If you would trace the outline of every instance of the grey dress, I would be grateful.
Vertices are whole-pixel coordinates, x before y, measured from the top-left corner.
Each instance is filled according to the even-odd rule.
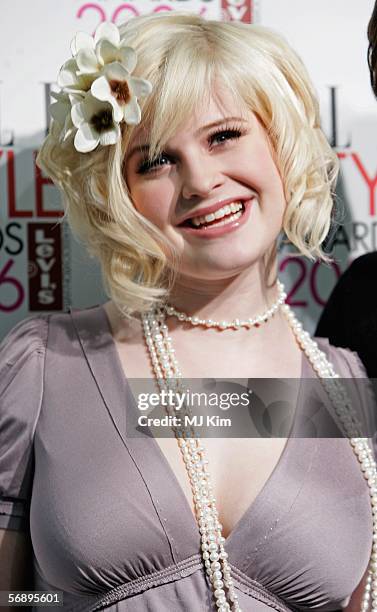
[[[31,531],[35,590],[64,591],[64,610],[83,612],[104,609],[123,612],[204,612],[216,610],[200,553],[200,535],[192,512],[178,480],[154,438],[126,437],[126,416],[137,410],[125,378],[104,309],[100,306],[71,313],[35,316],[17,324],[0,346],[0,528]],[[227,538],[225,544],[242,612],[308,610],[327,611],[340,609],[357,586],[367,567],[372,545],[372,519],[368,488],[348,440],[340,438],[290,438],[270,478]],[[355,353],[330,346],[327,340],[317,339],[342,377],[365,377],[365,373]],[[316,377],[303,353],[302,378]],[[303,400],[298,401],[295,420],[310,410]],[[361,407],[366,399],[361,385],[358,401]]]

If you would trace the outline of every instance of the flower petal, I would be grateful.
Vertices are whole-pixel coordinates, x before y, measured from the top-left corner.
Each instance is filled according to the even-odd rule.
[[[59,72],[57,79],[57,84],[61,87],[68,87],[73,86],[77,84],[77,73],[78,67],[75,59],[70,59],[65,62],[62,66]]]
[[[90,91],[86,94],[83,104],[85,105],[85,112],[87,117],[92,117],[90,116],[101,111],[104,109],[109,109],[109,101],[101,101],[92,95]]]
[[[97,72],[99,68],[97,57],[93,49],[80,49],[77,54],[76,59],[77,65],[80,72],[89,73]]]
[[[87,123],[84,123],[77,132],[74,139],[74,145],[77,151],[85,153],[93,150],[98,145],[100,141],[99,137],[90,127]]]
[[[103,67],[103,71],[106,76],[108,80],[114,79],[120,81],[124,81],[129,79],[129,74],[127,70],[123,66],[120,62],[115,62],[110,63]]]
[[[83,31],[79,31],[72,40],[70,47],[72,55],[74,56],[82,49],[94,49],[94,41],[91,35]]]
[[[126,46],[122,46],[119,51],[121,61],[124,66],[129,73],[132,73],[136,66],[137,62],[137,55],[135,51],[132,47]]]
[[[121,131],[120,128],[118,124],[114,124],[113,128],[111,130],[102,132],[99,138],[100,138],[100,144],[104,146],[111,145],[115,144],[119,139],[121,135]]]
[[[108,100],[112,106],[113,112],[113,117],[114,121],[118,122],[122,121],[123,117],[124,114],[123,109],[118,103],[112,95]]]
[[[93,96],[102,101],[105,100],[109,100],[112,96],[110,86],[107,79],[103,75],[94,81],[91,86],[91,92]]]
[[[83,90],[85,92],[89,90],[87,89],[90,89],[92,83],[97,77],[98,72],[91,72],[90,74],[86,73],[77,75],[77,87],[79,90]]]
[[[108,40],[104,39],[99,42],[96,47],[96,54],[99,61],[103,64],[107,64],[114,61],[118,59],[119,52],[118,47],[114,45]]]
[[[123,119],[123,110],[117,101],[111,90],[108,80],[104,76],[97,78],[92,85],[91,90],[92,95],[97,99],[101,101],[105,101],[110,103],[113,109],[113,116],[114,120],[118,122]]]
[[[94,41],[95,46],[101,39],[105,39],[111,42],[114,46],[118,47],[120,42],[120,34],[118,29],[116,25],[111,22],[107,22],[105,21],[100,24],[95,32]]]
[[[153,86],[151,82],[145,79],[134,77],[129,77],[129,81],[132,89],[136,97],[144,97],[150,94],[153,88]]]
[[[71,113],[70,113],[73,124],[78,128],[87,120],[87,114],[85,111],[85,102],[81,102],[81,103],[74,104],[71,109]]]
[[[50,96],[56,100],[64,102],[63,101],[68,99],[68,95],[60,91],[50,91]]]
[[[68,95],[71,105],[78,103],[84,100],[85,98],[85,92],[81,91],[82,92],[78,91],[74,93],[69,92]]]
[[[140,123],[141,119],[141,111],[137,101],[137,97],[131,97],[130,101],[123,107],[123,113],[125,122],[130,125],[136,125]]]
[[[49,110],[51,117],[55,120],[62,126],[64,125],[66,118],[67,114],[70,114],[70,106],[71,108],[70,102],[66,103],[62,101],[59,101],[54,103],[49,106]]]

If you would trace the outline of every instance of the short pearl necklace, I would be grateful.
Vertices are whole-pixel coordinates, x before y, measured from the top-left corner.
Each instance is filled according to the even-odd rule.
[[[225,539],[222,535],[222,526],[219,521],[216,500],[213,495],[210,475],[204,447],[192,427],[173,427],[172,428],[179,444],[189,477],[192,489],[196,516],[201,536],[201,549],[204,565],[211,584],[218,612],[242,612],[234,589],[228,557],[224,547]],[[372,551],[366,584],[361,606],[361,612],[366,612],[370,608],[372,612],[377,612],[377,478],[376,463],[367,438],[362,437],[360,424],[344,387],[337,379],[339,377],[323,351],[319,349],[318,345],[304,329],[288,305],[284,304],[280,306],[289,323],[299,346],[305,353],[328,395],[345,434],[349,439],[369,488],[371,500],[373,524],[373,538]],[[141,315],[145,340],[160,390],[169,389],[183,391],[181,384],[182,374],[179,367],[168,331],[165,308],[161,307]],[[171,405],[166,407],[168,414],[175,415],[175,407]],[[279,292],[284,293],[284,286],[279,282]]]
[[[278,288],[278,299],[262,314],[255,317],[244,320],[235,319],[231,322],[223,321],[215,321],[211,319],[201,319],[195,316],[189,316],[185,313],[177,310],[172,306],[168,304],[164,306],[166,313],[171,316],[174,316],[182,322],[188,322],[195,326],[216,327],[223,330],[231,328],[238,329],[242,327],[250,328],[261,324],[268,321],[273,316],[280,306],[284,303],[287,296],[284,290],[283,284],[278,280],[277,282]]]

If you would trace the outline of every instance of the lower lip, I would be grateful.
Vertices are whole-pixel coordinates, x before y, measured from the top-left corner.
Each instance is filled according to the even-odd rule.
[[[200,229],[195,229],[191,227],[187,226],[180,226],[179,229],[180,230],[195,236],[203,238],[216,238],[234,231],[246,223],[250,215],[251,203],[254,198],[251,198],[250,200],[242,202],[245,210],[241,216],[237,219],[224,225],[220,226],[212,226],[204,227]]]

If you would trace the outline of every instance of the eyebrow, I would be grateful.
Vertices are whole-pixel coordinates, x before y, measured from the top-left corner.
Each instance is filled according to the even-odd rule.
[[[241,117],[233,116],[228,116],[230,117],[225,117],[210,123],[204,126],[202,126],[195,132],[195,136],[198,136],[206,130],[217,126],[223,124],[228,121],[236,121],[247,122],[247,120]],[[150,147],[148,144],[144,144],[140,145],[137,145],[132,148],[127,158],[129,160],[135,153],[139,153],[148,152]]]

